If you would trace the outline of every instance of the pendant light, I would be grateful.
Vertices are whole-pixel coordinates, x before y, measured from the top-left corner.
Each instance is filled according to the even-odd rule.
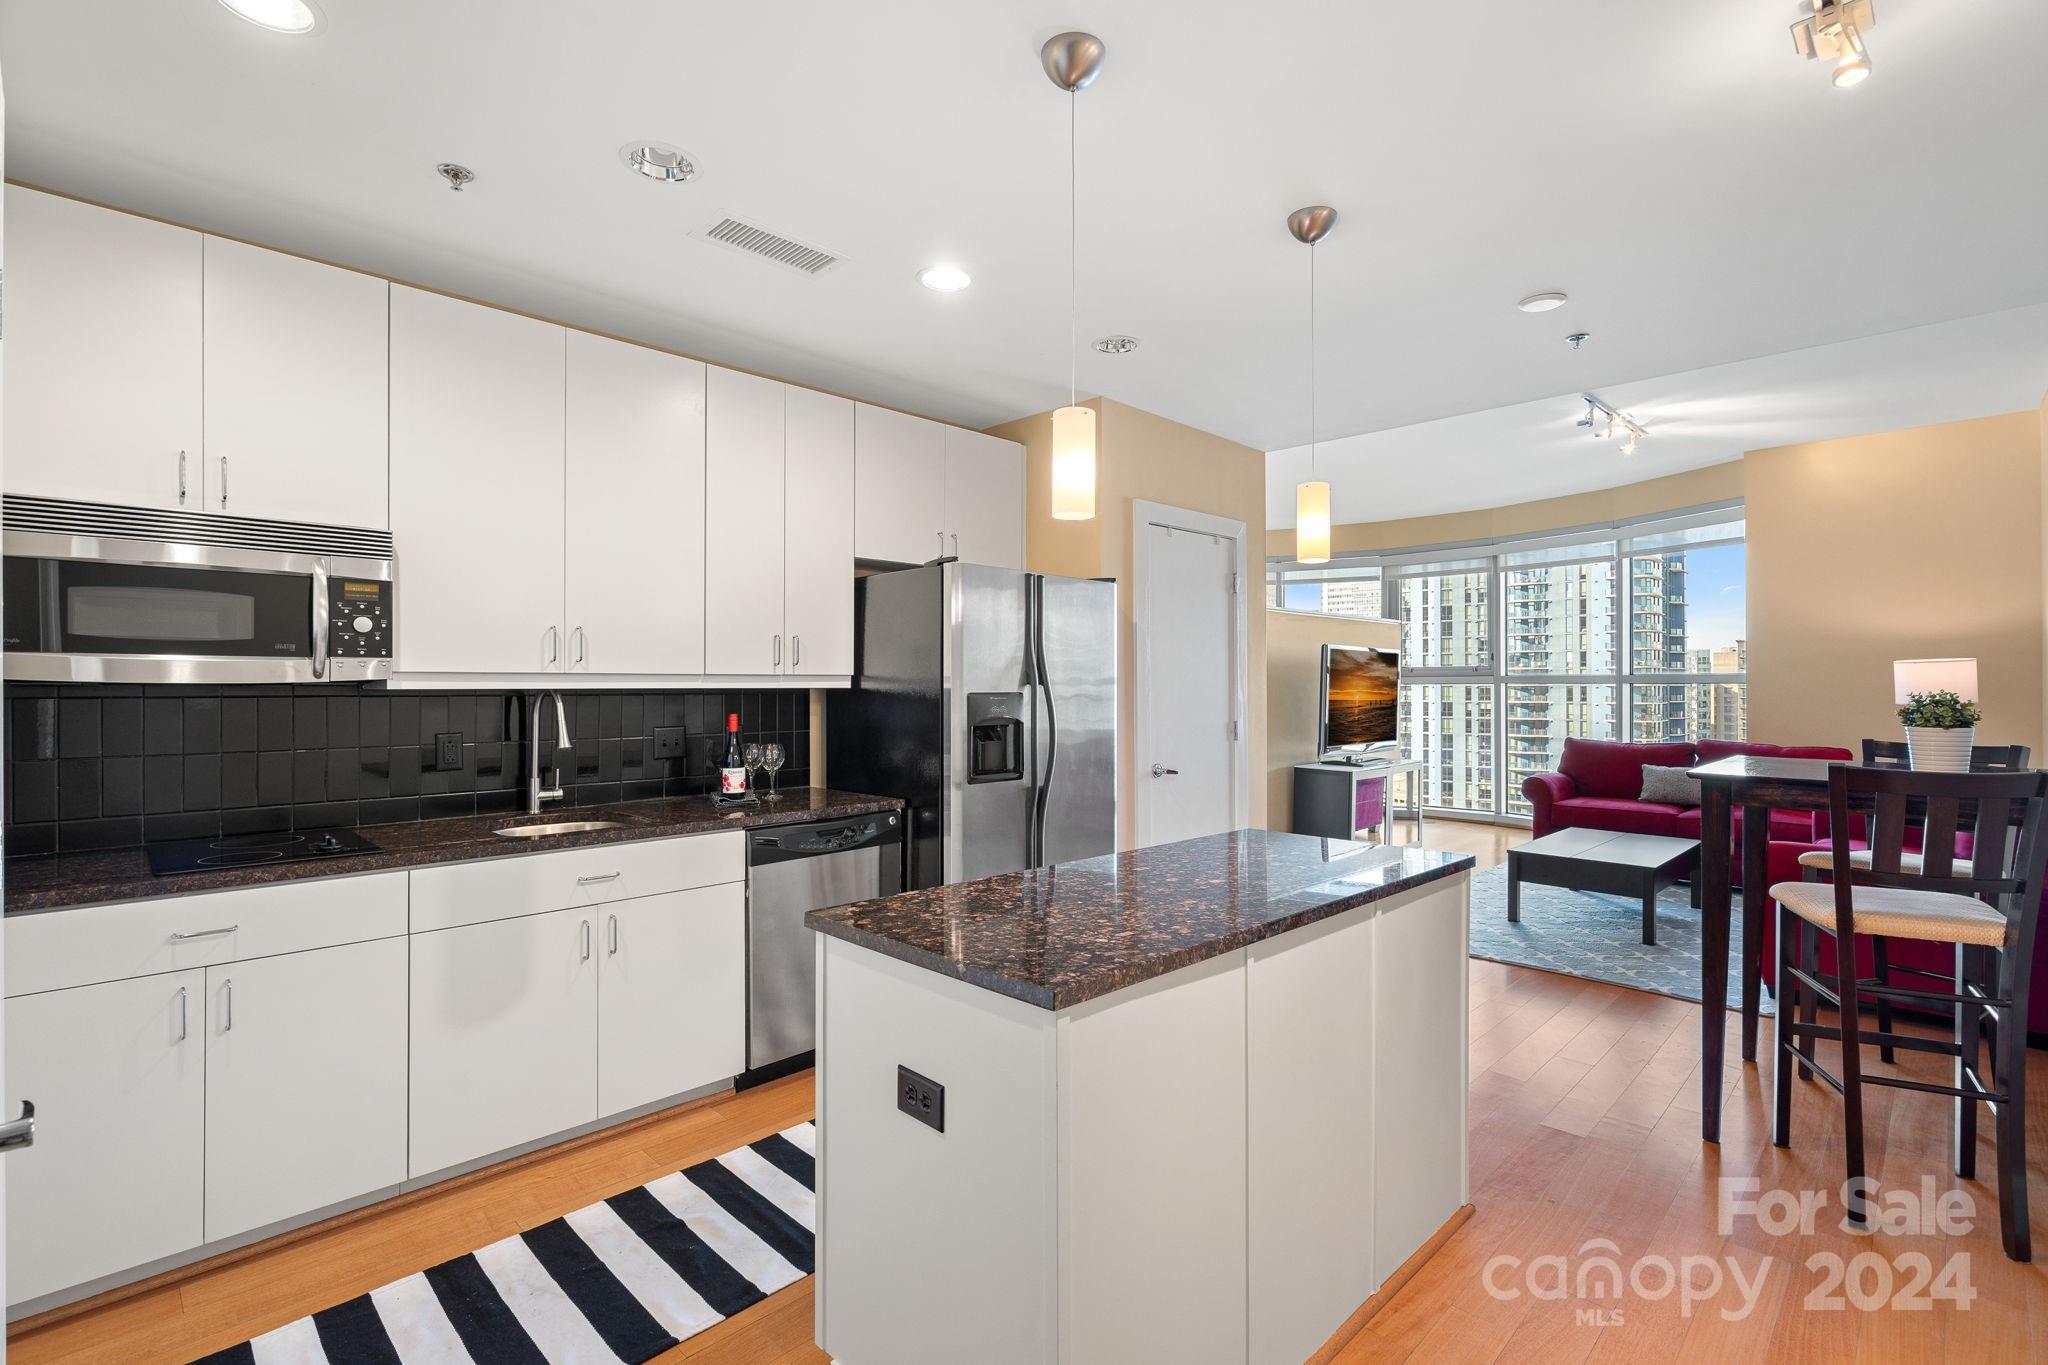
[[[1059,520],[1089,520],[1095,516],[1097,471],[1096,413],[1078,404],[1077,379],[1078,349],[1078,290],[1077,95],[1096,78],[1106,51],[1102,40],[1091,34],[1069,31],[1054,36],[1041,47],[1041,65],[1053,83],[1070,95],[1070,403],[1052,414],[1052,516]]]
[[[1327,206],[1311,206],[1296,210],[1287,220],[1290,234],[1310,247],[1309,342],[1310,431],[1311,467],[1309,479],[1297,485],[1296,534],[1295,561],[1304,564],[1328,563],[1331,551],[1330,495],[1328,483],[1317,478],[1315,280],[1315,246],[1335,227],[1338,212]]]

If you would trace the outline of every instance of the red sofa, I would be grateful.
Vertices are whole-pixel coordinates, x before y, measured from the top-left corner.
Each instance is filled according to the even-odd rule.
[[[1532,808],[1534,838],[1566,828],[1584,828],[1698,839],[1701,827],[1700,808],[1641,800],[1643,767],[1691,767],[1738,755],[1854,761],[1847,749],[1823,746],[1791,746],[1715,740],[1644,744],[1567,738],[1557,771],[1534,774],[1523,781],[1522,791]],[[1809,843],[1825,837],[1826,821],[1819,813],[1772,811],[1770,833],[1774,841]],[[1741,812],[1737,810],[1735,829],[1739,839]]]

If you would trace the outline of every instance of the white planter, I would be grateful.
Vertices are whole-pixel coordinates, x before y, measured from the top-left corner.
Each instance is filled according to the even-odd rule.
[[[1946,729],[1905,726],[1911,767],[1914,771],[1948,772],[1969,772],[1975,727]]]

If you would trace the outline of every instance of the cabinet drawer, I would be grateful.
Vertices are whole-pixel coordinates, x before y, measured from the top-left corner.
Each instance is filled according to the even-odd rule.
[[[7,997],[406,934],[407,873],[387,872],[13,916],[5,919],[5,993]]]
[[[735,832],[615,844],[551,853],[496,858],[480,862],[411,871],[411,930],[416,933],[744,880],[744,836]]]

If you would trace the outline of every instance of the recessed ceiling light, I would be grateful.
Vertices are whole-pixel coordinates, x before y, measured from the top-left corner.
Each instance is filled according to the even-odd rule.
[[[971,276],[964,270],[957,266],[946,264],[930,266],[919,273],[919,281],[927,288],[941,292],[956,292],[966,289],[971,283]]]
[[[219,0],[224,7],[241,18],[271,31],[294,35],[307,34],[320,25],[323,16],[312,0]]]
[[[1519,300],[1516,306],[1525,313],[1543,313],[1562,307],[1567,301],[1567,295],[1559,291],[1546,291],[1527,296]]]
[[[1135,350],[1139,343],[1137,338],[1131,336],[1118,334],[1096,339],[1092,344],[1094,349],[1102,353],[1112,355],[1126,355]]]
[[[698,175],[698,167],[694,159],[681,150],[666,143],[629,143],[620,149],[620,158],[627,167],[652,180],[671,184],[687,182]]]

